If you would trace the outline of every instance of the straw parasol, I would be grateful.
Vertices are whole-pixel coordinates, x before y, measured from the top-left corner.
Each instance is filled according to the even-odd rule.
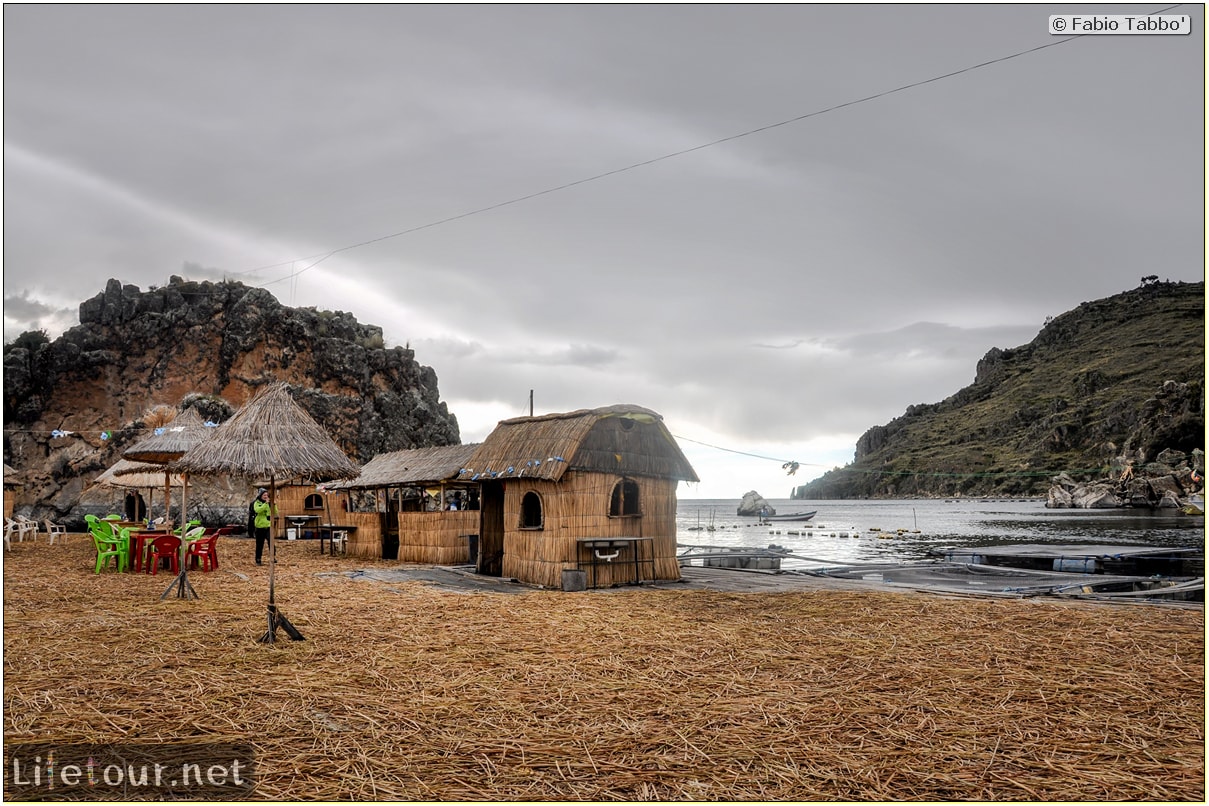
[[[275,507],[275,485],[278,478],[304,477],[316,481],[357,478],[360,470],[339,448],[323,428],[292,399],[287,383],[275,382],[262,389],[239,411],[215,431],[213,438],[192,449],[170,467],[181,472],[205,474],[228,474],[252,479],[269,478],[270,504]],[[261,641],[272,644],[279,626],[294,640],[304,640],[302,636],[275,606],[275,539],[270,525],[270,555],[268,629]]]
[[[108,487],[131,489],[147,489],[149,493],[146,511],[151,512],[154,489],[166,482],[166,492],[171,486],[179,487],[183,485],[183,479],[177,474],[165,474],[163,467],[147,463],[142,463],[120,458],[116,463],[94,479],[93,484]],[[165,519],[167,519],[167,504],[165,504]],[[164,500],[168,502],[167,492]]]
[[[123,459],[163,466],[165,474],[165,493],[167,502],[169,463],[180,458],[190,449],[210,438],[215,426],[207,426],[196,409],[189,409],[164,427],[160,428],[123,452]],[[197,598],[196,592],[188,581],[186,557],[185,528],[187,524],[188,473],[183,473],[182,477],[181,530],[181,552],[179,573],[160,599],[165,598],[175,587],[179,598]],[[168,520],[167,503],[164,520]]]

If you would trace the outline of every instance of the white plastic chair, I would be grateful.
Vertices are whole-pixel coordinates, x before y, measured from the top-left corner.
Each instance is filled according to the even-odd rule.
[[[15,528],[19,542],[23,542],[25,535],[29,534],[32,540],[36,540],[36,536],[38,531],[38,526],[36,522],[24,516],[16,516],[14,520]]]
[[[348,531],[334,531],[331,536],[330,547],[332,555],[337,552],[337,546],[339,546],[339,553],[343,555],[347,553],[347,547]]]
[[[56,535],[62,535],[64,542],[66,538],[66,526],[53,523],[48,519],[43,520],[48,536],[49,545],[53,545],[55,540]]]

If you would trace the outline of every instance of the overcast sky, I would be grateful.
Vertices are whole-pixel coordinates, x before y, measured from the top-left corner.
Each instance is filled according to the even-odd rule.
[[[113,278],[148,289],[176,274],[195,280],[231,278],[268,288],[283,304],[349,311],[433,368],[465,442],[481,440],[499,419],[526,414],[532,388],[537,414],[629,402],[658,410],[703,479],[680,497],[737,497],[751,488],[772,499],[852,457],[857,437],[916,403],[937,402],[973,381],[976,362],[991,348],[1027,344],[1050,316],[1138,285],[1142,275],[1196,282],[1204,277],[1204,6],[1187,3],[1169,12],[1193,17],[1189,36],[1086,36],[1065,42],[1047,32],[1051,12],[1149,13],[1171,5],[524,5],[4,5],[4,338],[42,327],[53,337],[78,322],[78,306]],[[795,477],[780,469],[786,459],[803,464]]]

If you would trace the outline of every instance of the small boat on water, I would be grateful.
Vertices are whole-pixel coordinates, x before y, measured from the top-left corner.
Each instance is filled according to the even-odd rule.
[[[808,521],[816,515],[818,511],[811,511],[809,512],[803,512],[788,514],[766,515],[760,515],[760,523],[785,522],[803,522]]]

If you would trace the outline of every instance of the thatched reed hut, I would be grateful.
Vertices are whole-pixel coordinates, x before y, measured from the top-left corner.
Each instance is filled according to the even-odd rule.
[[[635,574],[632,552],[641,552],[645,577],[671,581],[680,577],[676,553],[676,483],[699,480],[657,412],[634,405],[614,406],[501,421],[470,458],[459,478],[481,484],[479,572],[549,587],[561,587],[563,570],[575,569],[592,560],[594,550],[579,541],[628,537],[648,539],[621,549],[616,557],[593,568],[596,586],[630,582]]]
[[[475,444],[433,447],[395,451],[376,456],[362,468],[360,476],[352,480],[324,485],[329,490],[348,493],[358,492],[370,495],[370,511],[365,511],[365,502],[342,501],[340,518],[358,528],[349,534],[347,552],[356,556],[445,565],[469,563],[472,542],[479,532],[479,512],[467,508],[473,498],[477,503],[478,483],[458,479],[470,458],[479,445]]]
[[[18,471],[3,463],[3,509],[5,518],[12,518],[14,513],[17,495],[17,490],[23,486],[23,482]]]

